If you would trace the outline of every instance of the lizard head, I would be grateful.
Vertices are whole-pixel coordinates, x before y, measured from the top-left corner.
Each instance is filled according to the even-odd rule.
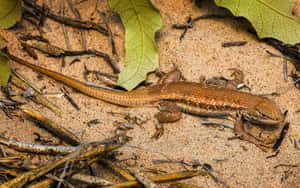
[[[258,112],[258,117],[256,117],[254,121],[255,121],[260,124],[271,125],[278,124],[284,120],[284,115],[274,101],[271,100],[266,98],[262,98],[255,106],[255,111]]]

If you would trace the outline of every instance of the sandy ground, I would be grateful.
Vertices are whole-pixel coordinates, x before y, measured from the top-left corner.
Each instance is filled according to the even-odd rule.
[[[203,0],[199,9],[191,0],[154,0],[153,2],[160,10],[164,25],[157,40],[160,59],[160,69],[166,72],[172,70],[174,64],[180,69],[187,80],[198,82],[200,75],[209,78],[215,76],[223,76],[230,79],[230,68],[239,68],[245,73],[245,82],[254,94],[270,93],[278,90],[285,91],[278,97],[271,97],[280,107],[283,111],[288,110],[287,120],[291,123],[289,131],[280,148],[279,154],[275,157],[266,159],[272,153],[265,153],[252,144],[237,139],[227,140],[235,134],[228,128],[223,129],[215,126],[205,126],[200,123],[201,118],[186,115],[178,122],[166,125],[164,135],[158,140],[150,139],[155,131],[155,120],[153,116],[158,110],[154,108],[124,108],[106,103],[83,95],[68,88],[73,98],[80,107],[80,111],[75,110],[66,99],[53,94],[60,93],[59,88],[63,85],[45,77],[38,79],[36,73],[29,69],[14,63],[11,65],[42,89],[45,94],[52,94],[47,97],[68,114],[66,118],[57,117],[51,111],[39,106],[41,113],[72,131],[81,132],[77,134],[86,141],[94,141],[108,138],[113,135],[116,128],[113,124],[114,120],[124,121],[124,115],[112,117],[111,112],[128,113],[132,116],[136,116],[144,120],[148,120],[142,127],[135,125],[127,134],[133,138],[129,143],[147,150],[154,150],[163,153],[172,159],[189,161],[194,160],[212,165],[217,176],[232,187],[300,187],[300,150],[295,148],[289,138],[294,138],[300,146],[300,113],[295,112],[300,109],[300,91],[293,87],[289,87],[292,80],[284,81],[282,59],[271,57],[267,54],[266,49],[276,54],[281,53],[272,47],[258,40],[254,35],[247,32],[249,25],[243,21],[228,19],[218,19],[202,20],[195,23],[193,28],[188,31],[182,41],[178,40],[183,31],[172,29],[172,24],[185,22],[189,16],[194,17],[207,14],[224,14],[226,10],[216,7],[210,0]],[[74,58],[66,58],[67,65],[64,69],[60,67],[61,60],[47,57],[43,54],[38,53],[39,59],[36,63],[83,81],[84,63],[89,69],[112,73],[111,69],[103,59],[94,57],[82,57],[81,61],[69,66],[68,64]],[[52,135],[34,125],[35,124],[23,117],[10,119],[1,111],[0,116],[0,122],[1,132],[5,132],[7,137],[26,142],[33,142],[35,137],[32,133],[37,132],[46,137],[52,139]],[[180,164],[152,164],[153,159],[166,159],[160,154],[123,147],[121,159],[137,156],[136,165],[149,168],[155,168],[169,172],[184,170]],[[33,62],[31,58],[22,51],[14,33],[18,35],[29,33],[39,35],[37,29],[24,20],[16,30],[1,31],[1,34],[7,41],[2,44],[8,46],[11,53]],[[118,53],[120,58],[119,66],[123,68],[124,50],[123,46],[124,36],[124,30],[118,18],[109,12],[106,1],[102,0],[99,3],[99,10],[106,13],[111,19],[110,25],[114,34]],[[44,28],[44,35],[52,44],[67,49],[61,25],[49,20],[45,21],[52,31]],[[85,31],[88,48],[93,48],[111,54],[111,49],[108,38],[94,31]],[[97,14],[93,15],[95,0],[89,0],[75,6],[79,9],[83,19],[93,18],[96,22],[104,22]],[[80,30],[67,27],[73,51],[82,49]],[[210,177],[196,177],[184,182],[205,187],[221,187]],[[247,41],[247,45],[239,47],[223,48],[221,44],[229,41]],[[94,119],[99,119],[101,123],[90,127],[87,126],[87,122]],[[58,12],[60,1],[54,0],[52,9]],[[279,164],[299,165],[297,167],[284,167],[273,168]],[[288,68],[289,72],[295,69],[289,61]],[[94,77],[90,76],[89,81],[100,83]],[[68,6],[65,14],[73,16]],[[214,159],[227,159],[219,162]]]

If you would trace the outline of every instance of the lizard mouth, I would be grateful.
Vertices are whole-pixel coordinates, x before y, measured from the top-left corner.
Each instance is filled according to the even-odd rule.
[[[270,119],[268,118],[264,119],[251,119],[251,122],[258,124],[265,125],[277,125],[282,122],[282,121]]]

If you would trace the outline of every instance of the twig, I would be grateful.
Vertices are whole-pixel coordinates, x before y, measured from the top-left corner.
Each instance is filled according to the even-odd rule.
[[[96,125],[100,123],[99,119],[94,119],[89,121],[88,120],[87,125],[89,127],[93,127],[91,126]]]
[[[99,71],[91,70],[90,71],[84,63],[85,74],[84,72],[85,76],[84,74],[85,78],[86,81],[87,79],[87,75],[91,74],[91,73],[96,75],[96,76],[98,80],[100,76],[102,76],[106,77],[111,80],[116,81],[117,81],[118,77],[117,75],[112,74]]]
[[[95,7],[91,15],[91,17],[93,17],[98,8],[99,0],[97,0],[95,6]]]
[[[67,162],[68,161],[77,163],[83,160],[88,160],[88,162],[81,165],[81,167],[86,167],[86,165],[89,165],[94,162],[101,159],[103,155],[115,149],[119,148],[119,146],[101,147],[95,143],[91,143],[80,147],[74,152],[62,158],[58,159],[43,166],[32,170],[28,172],[24,173],[17,177],[1,185],[0,188],[5,188],[9,187],[20,188],[30,181],[34,181],[33,180],[38,178],[56,168],[61,166]],[[65,176],[70,175],[76,171],[74,170],[71,171],[65,174]]]
[[[287,81],[288,75],[287,71],[288,73],[287,66],[287,59],[285,56],[283,59],[284,62],[283,63],[284,79],[286,81]]]
[[[22,108],[22,109],[24,113],[41,122],[44,127],[53,133],[58,136],[72,145],[79,145],[83,143],[79,138],[70,131],[67,129],[59,125],[47,118],[25,107]]]
[[[101,178],[96,176],[92,176],[84,174],[74,174],[72,177],[72,179],[83,182],[94,185],[102,186],[106,186],[113,185],[113,183]]]
[[[1,154],[3,157],[7,157],[7,154],[4,149],[2,145],[0,146]]]
[[[300,84],[299,80],[300,82],[300,77],[297,73],[293,72],[292,72],[290,76],[293,80],[293,81],[297,83],[294,83],[295,87],[299,89],[300,89]]]
[[[23,105],[23,103],[13,100],[12,101],[9,97],[9,100],[5,99],[0,99],[0,109],[4,111],[4,112],[8,118],[12,118],[11,111],[13,111],[19,108],[19,106]]]
[[[170,184],[169,188],[203,188],[200,186],[198,186],[190,184],[179,182],[173,182],[175,183],[170,183]]]
[[[58,186],[57,184],[56,188],[60,188],[64,179],[66,172],[70,162],[70,160],[68,160],[65,164],[63,170],[63,171],[60,176]]]
[[[277,150],[274,154],[267,156],[266,159],[272,158],[277,156],[279,154],[280,150]]]
[[[11,78],[11,82],[18,87],[23,89],[26,90],[29,88],[31,88],[35,91],[33,95],[36,101],[45,106],[55,113],[57,115],[61,117],[65,116],[65,113],[58,107],[54,104],[50,102],[47,98],[42,95],[40,90],[35,86],[31,83],[23,78],[19,73],[13,70],[12,71]]]
[[[23,5],[23,9],[24,13],[25,16],[23,18],[36,27],[40,34],[41,36],[43,33],[41,26],[45,26],[45,28],[46,28],[51,32],[52,30],[48,25],[44,23],[45,20],[45,16],[41,15],[39,15],[29,7],[25,5]],[[29,17],[29,16],[33,16],[31,17],[33,18]],[[30,15],[28,16],[26,15]]]
[[[78,165],[64,175],[65,176],[61,178],[64,178],[78,172],[80,170],[87,167],[103,158],[105,154],[106,154],[111,151],[119,148],[121,146],[116,146],[100,147],[96,144],[90,143],[87,147],[86,145],[87,148],[91,146],[93,147],[88,149],[87,150],[86,152],[82,152],[82,154],[75,159],[71,160],[71,162],[75,162],[76,163],[80,162]],[[56,182],[53,180],[49,179],[45,179],[37,184],[29,186],[27,187],[30,188],[38,188],[45,187],[43,188],[49,187],[49,186],[54,184]],[[88,160],[85,162],[83,161]],[[0,188],[2,188],[1,185]]]
[[[188,29],[192,28],[194,23],[202,19],[239,19],[231,15],[216,15],[212,14],[210,15],[205,15],[197,17],[193,19],[190,16],[188,19],[186,24],[174,24],[172,27],[176,29],[184,29],[184,32],[181,34],[180,39],[181,40],[183,39]]]
[[[223,184],[226,188],[230,188],[230,187],[227,183],[220,179],[215,176],[212,172],[212,167],[209,165],[205,163],[201,163],[197,161],[193,161],[194,166],[195,165],[198,165],[205,169],[208,173],[215,181],[215,182]]]
[[[109,25],[110,20],[105,14],[101,12],[98,9],[96,10],[99,15],[105,19],[105,23],[108,31],[108,35],[111,45],[112,49],[112,53],[114,57],[114,60],[118,62],[119,60],[119,59],[116,48],[114,39],[113,34]]]
[[[46,10],[44,9],[40,6],[35,3],[31,0],[24,0],[24,3],[32,8],[41,14],[50,18],[58,22],[63,23],[70,26],[79,28],[91,30],[95,30],[105,35],[108,35],[108,33],[107,29],[93,22],[89,21],[82,21],[77,19],[73,19],[68,17],[63,17],[56,15],[48,9],[46,7]]]
[[[73,51],[65,50],[61,48],[50,44],[45,42],[35,40],[26,41],[28,42],[26,43],[31,47],[36,49],[51,56],[56,57],[69,56],[88,55],[93,55],[101,57],[112,67],[114,73],[119,73],[120,71],[119,69],[109,55],[103,52],[97,50],[91,49],[79,51]]]
[[[274,167],[274,168],[283,167],[298,167],[298,165],[286,164],[279,164],[275,166]]]
[[[172,27],[176,29],[184,29],[184,30],[179,39],[182,40],[184,37],[188,29],[193,27],[192,23],[192,19],[193,18],[189,17],[186,24],[174,24]]]
[[[242,46],[248,43],[246,42],[248,41],[235,41],[233,42],[224,42],[222,43],[222,47],[225,47],[223,48],[227,47]]]
[[[65,24],[63,22],[62,26],[65,39],[67,45],[67,49],[69,50],[73,50],[71,48],[71,46],[68,35]],[[64,17],[64,0],[61,0],[61,9],[60,11],[61,17]]]
[[[38,58],[38,57],[34,50],[24,42],[22,42],[20,41],[21,46],[22,46],[24,51],[26,51],[28,55],[32,57],[33,59],[37,60]]]
[[[136,178],[140,183],[141,184],[146,188],[158,188],[157,184],[153,181],[147,176],[138,168],[136,167],[132,167],[134,168],[128,168],[128,169]]]
[[[274,57],[278,57],[283,59],[283,68],[284,76],[284,80],[287,81],[288,74],[287,71],[288,73],[287,66],[287,60],[292,61],[293,61],[291,58],[277,54],[275,54],[267,50],[265,51],[270,55]]]
[[[65,186],[63,187],[71,188],[75,188],[72,184],[63,179],[61,179],[58,177],[49,173],[50,174],[46,174],[45,177],[50,178],[48,179],[55,180],[56,182],[60,182]],[[58,188],[58,185],[60,186],[59,183],[56,187],[57,188]]]
[[[156,183],[162,183],[171,182],[184,179],[192,178],[192,177],[201,175],[204,176],[208,174],[206,171],[202,171],[198,170],[200,171],[188,171],[173,173],[168,174],[164,175],[154,176],[156,177],[150,177],[150,179]],[[137,181],[128,181],[126,182],[106,187],[108,188],[120,188],[131,187],[139,185],[139,182]]]
[[[101,88],[109,90],[118,91],[122,91],[120,90],[109,87],[101,85],[91,82],[85,82],[85,85],[90,86]]]
[[[126,171],[121,168],[115,164],[108,160],[103,159],[101,160],[100,161],[100,162],[111,169],[116,172],[124,178],[129,181],[133,181],[137,179],[134,177]]]
[[[41,90],[36,86],[32,83],[24,78],[21,74],[14,70],[11,70],[13,74],[13,76],[17,77],[15,78],[21,81],[31,88],[33,89],[40,94],[41,94]],[[21,87],[25,90],[29,88],[27,87]]]
[[[116,85],[117,76],[113,75],[114,74],[105,73],[99,72],[101,71],[89,70],[87,68],[85,64],[84,66],[84,70],[85,68],[84,75],[84,79],[87,80],[88,80],[87,76],[92,73],[93,74],[95,75],[97,79],[104,83],[106,86],[104,86],[100,85],[90,82],[86,82],[86,85],[93,85],[95,87],[106,88],[112,90],[116,90],[108,87],[107,86],[113,87]]]
[[[67,0],[68,3],[71,8],[72,11],[75,16],[76,19],[81,20],[81,17],[79,11],[74,7],[72,2],[71,0]],[[87,50],[86,43],[86,39],[85,34],[83,29],[81,29],[82,43],[83,50]]]
[[[230,159],[226,158],[220,159],[213,158],[212,160],[216,161],[217,163],[220,162],[228,161]]]
[[[31,40],[35,40],[47,43],[49,43],[49,41],[41,36],[36,35],[32,35],[28,34],[30,35],[23,35],[19,37],[20,40],[25,41]]]
[[[151,161],[155,164],[168,163],[177,163],[181,164],[185,166],[192,166],[188,163],[187,163],[183,160],[173,160],[167,159],[169,160],[153,160]]]
[[[224,122],[214,121],[201,120],[200,123],[205,125],[206,124],[212,124],[219,125],[233,129],[234,129],[234,125],[230,124]]]
[[[273,46],[274,47],[286,56],[289,58],[287,59],[293,62],[295,66],[298,71],[300,70],[300,54],[296,47],[291,45],[285,44],[282,42],[275,39],[266,39],[267,43]]]
[[[70,67],[72,65],[76,62],[80,62],[80,59],[78,58],[74,58],[69,64]]]
[[[80,110],[79,106],[78,106],[69,94],[69,92],[65,89],[67,88],[63,87],[60,89],[64,94],[64,97],[69,101],[74,108],[78,111]]]
[[[21,142],[11,139],[6,138],[2,136],[0,136],[0,144],[2,144],[10,148],[12,148],[19,151],[35,153],[44,154],[65,154],[70,153],[75,151],[78,147],[59,146],[43,145],[38,144]]]
[[[65,162],[75,158],[88,149],[87,147],[88,145],[84,147],[79,147],[76,151],[70,154],[65,157],[49,163],[48,164],[41,167],[27,172],[22,174],[11,180],[1,185],[0,188],[12,187],[17,188],[22,187],[28,182],[40,177],[41,176],[47,173],[57,167],[64,164]]]
[[[290,140],[293,145],[295,149],[299,150],[296,139],[292,136],[290,136]]]

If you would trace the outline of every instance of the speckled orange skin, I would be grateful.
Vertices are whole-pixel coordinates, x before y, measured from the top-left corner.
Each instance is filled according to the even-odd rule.
[[[121,91],[115,91],[86,85],[82,82],[78,81],[54,71],[49,70],[32,64],[13,56],[8,56],[13,60],[59,81],[87,95],[107,102],[123,106],[139,106],[163,100],[171,100],[181,104],[182,111],[191,112],[195,112],[199,111],[199,114],[211,115],[230,115],[238,113],[251,122],[269,125],[277,124],[283,121],[284,117],[278,106],[271,100],[267,98],[250,94],[251,93],[242,92],[230,89],[214,87],[211,86],[207,87],[200,83],[178,82],[173,83],[156,85],[125,92]]]

